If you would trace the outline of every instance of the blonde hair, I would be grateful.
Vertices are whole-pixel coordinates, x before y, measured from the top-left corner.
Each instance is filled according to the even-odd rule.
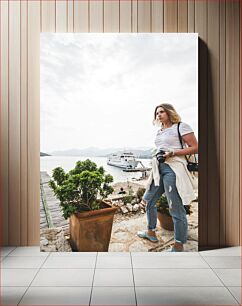
[[[167,114],[172,124],[177,123],[181,121],[181,117],[180,116],[175,109],[174,106],[168,103],[163,103],[155,107],[154,115],[153,124],[157,124],[156,113],[157,109],[160,107],[162,107]]]

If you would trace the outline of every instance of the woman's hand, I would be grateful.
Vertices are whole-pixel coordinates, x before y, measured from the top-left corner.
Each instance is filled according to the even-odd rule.
[[[171,157],[175,154],[171,151],[166,151],[165,154],[162,155],[166,158],[169,157]]]

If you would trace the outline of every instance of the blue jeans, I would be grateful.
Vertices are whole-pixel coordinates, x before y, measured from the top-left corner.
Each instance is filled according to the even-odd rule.
[[[187,221],[186,212],[179,194],[176,187],[176,176],[174,172],[168,164],[164,163],[159,163],[160,181],[160,186],[155,186],[153,181],[150,187],[150,189],[145,192],[143,198],[147,203],[146,209],[148,225],[148,229],[155,231],[157,223],[157,211],[156,202],[164,192],[167,198],[169,206],[169,211],[172,217],[174,225],[174,238],[176,242],[183,243],[187,243],[187,235],[188,225]]]

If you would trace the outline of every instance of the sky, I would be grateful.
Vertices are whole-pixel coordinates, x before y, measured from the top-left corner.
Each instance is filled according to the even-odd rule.
[[[185,123],[191,124],[196,136],[198,135],[198,37],[197,33],[134,33],[41,33],[40,50],[40,100],[41,122],[41,151],[49,153],[56,150],[83,149],[88,147],[109,148],[121,147],[126,148],[153,148],[155,136],[158,128],[153,126],[152,122],[155,106],[164,102],[173,104]]]

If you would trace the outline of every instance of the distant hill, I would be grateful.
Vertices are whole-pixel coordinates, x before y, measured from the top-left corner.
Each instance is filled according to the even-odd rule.
[[[41,157],[46,156],[51,156],[51,155],[46,153],[40,152],[40,155]]]
[[[51,155],[60,156],[70,156],[99,157],[106,157],[111,154],[125,151],[126,152],[132,152],[136,157],[141,158],[151,158],[151,150],[153,149],[147,148],[124,148],[126,149],[120,148],[114,148],[102,149],[94,147],[88,147],[90,148],[80,149],[75,149],[75,148],[68,150],[55,151],[51,152]]]

